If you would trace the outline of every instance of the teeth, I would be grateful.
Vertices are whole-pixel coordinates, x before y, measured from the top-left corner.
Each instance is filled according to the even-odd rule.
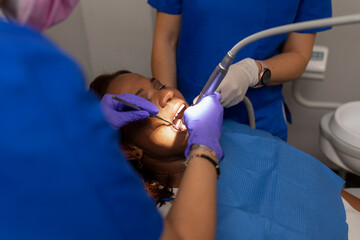
[[[176,113],[173,119],[174,121],[175,119],[185,106],[185,104],[182,104]]]

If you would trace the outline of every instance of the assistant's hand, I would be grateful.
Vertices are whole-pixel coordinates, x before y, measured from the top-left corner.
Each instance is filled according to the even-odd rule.
[[[105,94],[102,99],[100,103],[103,113],[108,122],[115,128],[118,129],[127,124],[131,122],[144,119],[150,117],[149,113],[153,114],[157,114],[159,110],[154,104],[147,100],[143,98],[136,95],[130,94],[116,95],[116,96],[141,108],[145,110],[136,110],[132,109],[120,102],[112,98],[113,94]]]
[[[189,107],[184,113],[184,118],[189,134],[188,144],[184,154],[187,158],[190,154],[191,146],[195,144],[207,146],[215,152],[219,160],[221,159],[222,155],[222,150],[219,142],[221,134],[222,125],[223,119],[223,108],[220,103],[221,97],[220,93],[215,93],[212,95],[208,96],[203,99],[196,105]]]
[[[258,82],[258,78],[259,70],[255,61],[251,58],[247,58],[234,64],[230,66],[227,74],[219,86],[216,91],[221,93],[222,97],[221,104],[225,107],[229,107],[233,106],[237,104],[244,99],[244,97],[249,87],[255,86]]]

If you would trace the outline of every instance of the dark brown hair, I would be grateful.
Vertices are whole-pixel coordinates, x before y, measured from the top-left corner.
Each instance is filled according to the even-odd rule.
[[[121,70],[114,73],[100,75],[93,80],[90,84],[90,90],[94,92],[101,98],[105,95],[110,82],[120,75],[128,73],[132,73],[130,71],[126,70]]]
[[[158,205],[161,206],[165,203],[164,198],[170,198],[174,195],[173,190],[171,186],[172,180],[169,175],[165,183],[160,184],[158,179],[155,178],[153,172],[150,171],[138,161],[132,160],[130,162],[137,172],[140,174],[144,181],[145,186],[148,191],[155,200]],[[126,70],[121,70],[114,73],[107,74],[103,74],[95,78],[91,83],[89,89],[94,92],[98,95],[100,99],[106,94],[109,84],[117,77],[122,74],[131,73],[130,71]],[[123,134],[120,142],[124,142],[127,140]]]

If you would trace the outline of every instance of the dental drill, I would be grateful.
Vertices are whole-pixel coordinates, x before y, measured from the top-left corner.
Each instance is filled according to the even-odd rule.
[[[338,26],[350,24],[360,23],[360,14],[353,14],[355,15],[350,15],[338,17],[328,18],[317,20],[308,21],[299,23],[290,24],[272,28],[253,34],[237,43],[226,55],[223,59],[217,66],[212,73],[210,77],[200,93],[198,98],[195,104],[205,97],[214,93],[219,85],[226,75],[230,66],[233,62],[236,55],[243,47],[257,40],[276,35],[297,31],[335,26]]]

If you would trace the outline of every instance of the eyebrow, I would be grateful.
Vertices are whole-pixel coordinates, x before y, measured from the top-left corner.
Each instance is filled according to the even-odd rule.
[[[159,82],[158,83],[164,86],[166,85],[164,84],[159,80],[156,78],[154,77],[150,79],[150,82],[153,84],[155,80]]]
[[[135,95],[139,96],[139,94],[140,94],[145,90],[142,88],[138,90],[135,94]]]
[[[136,95],[140,96],[139,95],[145,90],[142,88],[138,90],[135,94]],[[153,78],[150,79],[150,83],[151,81],[152,85],[154,81],[157,80],[157,79],[153,77]]]

